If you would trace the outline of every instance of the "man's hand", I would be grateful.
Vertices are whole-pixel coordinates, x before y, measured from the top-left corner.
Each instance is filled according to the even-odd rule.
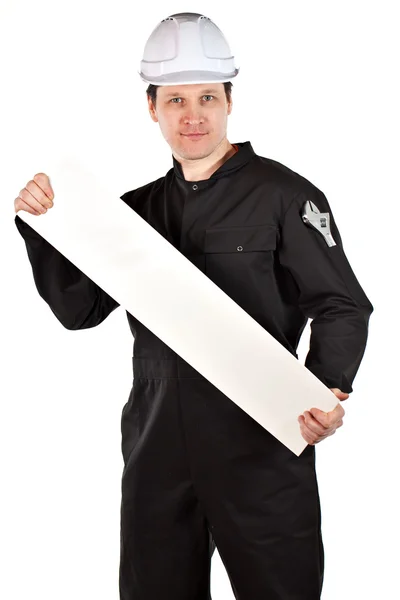
[[[343,426],[343,418],[345,411],[339,402],[338,405],[331,412],[325,412],[313,407],[308,411],[298,417],[302,436],[310,445],[317,443],[329,436],[334,434],[337,428]],[[340,401],[346,400],[350,395],[337,388],[330,388]]]

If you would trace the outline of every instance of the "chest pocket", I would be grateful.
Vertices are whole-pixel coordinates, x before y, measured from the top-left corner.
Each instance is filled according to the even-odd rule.
[[[205,266],[205,274],[237,303],[250,314],[255,315],[260,311],[260,303],[266,295],[266,291],[274,286],[274,251],[276,247],[278,231],[276,227],[272,225],[210,229],[206,230],[204,244]]]
[[[267,252],[276,249],[277,227],[270,225],[262,225],[260,226],[255,226],[228,228],[210,229],[206,230],[204,250],[205,254],[233,253],[248,252]]]

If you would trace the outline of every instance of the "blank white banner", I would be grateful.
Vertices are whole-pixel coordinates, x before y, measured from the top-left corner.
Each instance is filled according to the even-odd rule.
[[[43,215],[35,216],[23,211],[18,212],[19,216],[173,350],[294,453],[299,456],[307,444],[301,434],[297,417],[314,406],[328,413],[340,402],[333,393],[273,337],[122,200],[99,183],[101,175],[97,177],[72,158],[64,158],[46,167],[54,193],[54,206]]]

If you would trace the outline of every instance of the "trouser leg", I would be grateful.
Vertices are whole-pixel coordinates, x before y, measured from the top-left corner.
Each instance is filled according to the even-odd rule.
[[[121,421],[122,449],[125,464],[122,479],[121,523],[120,600],[159,600],[169,598],[173,600],[210,600],[210,566],[212,542],[205,517],[194,490],[187,458],[184,434],[182,428],[177,381],[172,379],[135,379],[130,398],[124,407]]]
[[[236,600],[319,600],[323,582],[324,556],[321,529],[321,513],[315,467],[315,446],[307,446],[299,458],[295,455],[234,403],[205,380],[185,381],[182,395],[183,421],[188,435],[188,451],[191,462],[193,479],[208,520],[212,534],[232,585]]]

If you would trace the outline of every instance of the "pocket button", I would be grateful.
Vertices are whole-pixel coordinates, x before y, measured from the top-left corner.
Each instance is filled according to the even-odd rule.
[[[243,251],[243,247],[242,246],[238,246],[237,249],[237,251]]]

